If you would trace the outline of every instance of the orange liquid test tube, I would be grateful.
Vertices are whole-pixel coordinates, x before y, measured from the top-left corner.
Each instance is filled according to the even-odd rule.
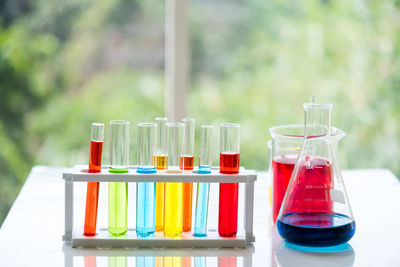
[[[86,208],[85,213],[84,236],[92,236],[96,235],[97,214],[98,206],[99,182],[88,182],[87,185]],[[92,123],[92,132],[90,148],[89,165],[89,173],[94,173],[101,172],[101,165],[102,151],[104,136],[104,123]]]
[[[194,160],[194,150],[195,128],[195,120],[191,118],[185,118],[182,120],[185,126],[184,145],[184,155],[180,159],[180,169],[187,170],[193,170]],[[193,184],[194,183],[183,183],[183,232],[187,232],[191,231],[192,213]]]
[[[153,157],[153,166],[156,166],[156,170],[163,170],[167,169],[168,165],[168,160],[166,142],[166,128],[167,118],[163,117],[158,117],[154,119],[157,124],[157,143],[156,156]],[[156,185],[156,215],[155,217],[156,231],[164,231],[164,203],[165,183],[159,182]]]
[[[191,230],[192,208],[193,187],[193,183],[183,183],[183,232],[187,232]],[[183,156],[180,160],[180,168],[184,170],[193,170],[193,166],[194,158],[193,156]]]

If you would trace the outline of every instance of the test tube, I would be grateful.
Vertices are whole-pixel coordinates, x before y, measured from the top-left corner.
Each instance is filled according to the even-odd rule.
[[[185,126],[184,142],[183,147],[184,152],[180,159],[180,169],[187,170],[193,170],[194,160],[194,150],[195,128],[195,120],[191,118],[184,118],[183,122]],[[193,183],[183,183],[183,232],[191,231],[192,207],[193,187]]]
[[[136,231],[137,235],[143,237],[152,236],[155,231],[155,196],[156,190],[154,182],[138,182],[137,185],[136,218]],[[137,173],[142,173],[146,174],[151,173],[156,173],[156,167],[152,165],[156,149],[156,137],[157,123],[139,123],[137,129],[138,127],[138,164]]]
[[[196,211],[195,217],[194,236],[206,236],[207,228],[208,205],[209,197],[209,183],[198,183],[197,188]],[[199,174],[206,174],[211,173],[212,151],[212,142],[213,126],[207,125],[202,125],[201,129],[200,150],[200,155]]]
[[[219,200],[219,221],[218,232],[221,237],[232,237],[236,236],[237,230],[238,200],[238,183],[220,183]],[[240,125],[235,123],[222,123],[220,127],[220,172],[226,174],[234,174],[239,172],[240,160]]]
[[[84,236],[92,236],[96,235],[97,212],[98,206],[99,182],[87,182],[86,208],[85,213]],[[89,168],[88,173],[94,173],[101,172],[101,166],[102,150],[104,138],[104,123],[92,123],[91,138],[90,147],[89,164]]]
[[[155,257],[153,256],[136,256],[136,265],[134,266],[141,267],[158,267],[155,264]]]
[[[110,121],[110,160],[111,162],[109,172],[114,173],[128,173],[129,149],[129,121],[115,120],[117,121]],[[117,236],[124,235],[127,231],[127,210],[128,190],[128,186],[127,182],[109,182],[109,225],[108,229],[110,234]]]
[[[169,182],[165,184],[165,198],[164,235],[167,237],[176,237],[181,236],[182,232],[183,224],[183,187],[182,183]],[[179,173],[183,172],[179,168],[180,162],[180,158],[183,152],[182,147],[184,124],[182,123],[167,123],[168,141],[168,168],[167,172],[172,173]]]
[[[167,148],[166,144],[167,138],[166,128],[167,118],[163,117],[157,117],[155,119],[157,126],[157,144],[156,155],[154,159],[153,165],[155,165],[157,170],[166,170],[168,161],[167,152]],[[164,183],[160,182],[156,184],[156,231],[163,231],[164,215]]]

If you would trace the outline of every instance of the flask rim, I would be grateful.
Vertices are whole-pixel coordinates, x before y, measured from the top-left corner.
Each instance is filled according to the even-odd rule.
[[[304,124],[293,124],[291,125],[282,125],[276,126],[269,128],[269,132],[272,137],[272,139],[275,139],[279,137],[289,138],[298,139],[302,139],[305,137],[304,132]],[[344,131],[339,128],[331,126],[331,138],[336,138],[339,140],[343,138],[346,134]],[[287,133],[285,134],[280,131],[284,129],[289,129],[287,130],[293,129],[297,129],[302,130],[303,134],[293,134]]]

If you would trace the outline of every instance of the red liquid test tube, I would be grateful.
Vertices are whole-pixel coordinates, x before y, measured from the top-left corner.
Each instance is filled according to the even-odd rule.
[[[98,208],[99,182],[88,182],[87,185],[86,208],[85,213],[84,236],[92,236],[96,235],[97,212]],[[104,138],[104,123],[93,123],[92,128],[90,149],[89,164],[89,173],[96,173],[101,172],[101,166],[102,150]]]
[[[239,189],[237,183],[220,183],[219,200],[219,215],[218,232],[221,237],[235,237],[237,232],[238,202],[238,193]],[[220,127],[220,172],[226,174],[234,174],[239,173],[240,161],[240,125],[233,123],[223,123]]]

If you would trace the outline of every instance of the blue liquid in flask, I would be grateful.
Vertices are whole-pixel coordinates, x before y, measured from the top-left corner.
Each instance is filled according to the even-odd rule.
[[[351,239],[355,232],[355,222],[349,217],[345,215],[337,213],[302,212],[288,213],[281,216],[277,222],[277,228],[279,233],[286,241],[297,245],[314,247],[329,246],[334,246],[345,243]]]

